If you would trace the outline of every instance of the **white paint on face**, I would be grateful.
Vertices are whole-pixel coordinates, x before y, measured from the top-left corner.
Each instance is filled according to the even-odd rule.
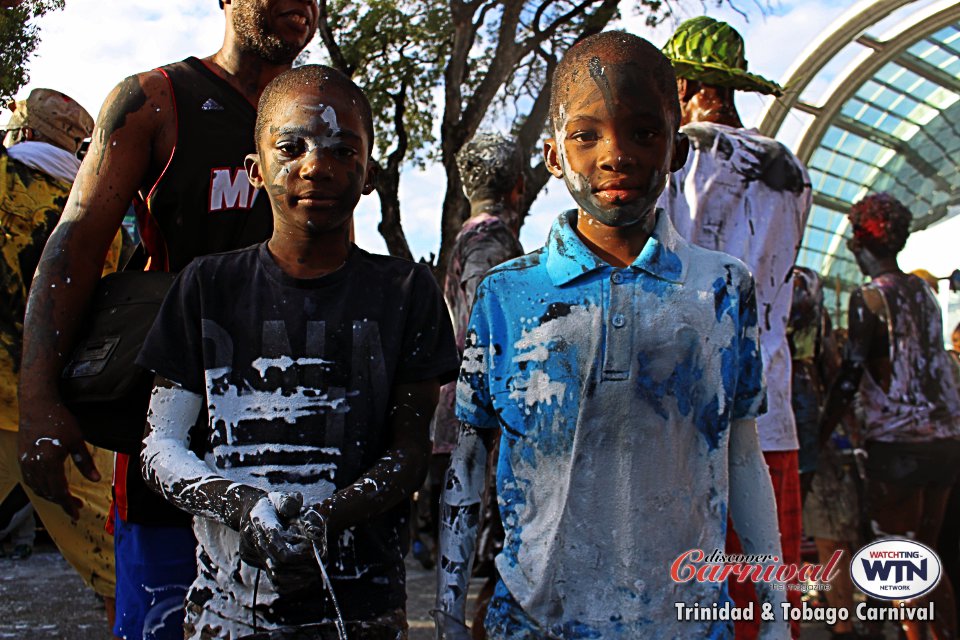
[[[307,136],[307,142],[311,145],[324,149],[332,148],[340,144],[342,140],[341,135],[341,128],[339,124],[337,114],[333,106],[321,104],[301,104],[301,108],[306,111],[315,113],[323,125],[316,125],[315,119],[310,126],[315,126],[315,130],[323,130],[322,134],[315,136]]]

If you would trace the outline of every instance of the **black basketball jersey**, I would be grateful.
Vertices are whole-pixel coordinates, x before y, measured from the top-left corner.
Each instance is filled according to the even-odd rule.
[[[151,268],[178,272],[195,257],[244,247],[268,239],[272,229],[272,218],[268,198],[249,184],[244,166],[244,158],[255,151],[254,133],[256,110],[240,93],[194,56],[159,69],[170,82],[176,111],[177,131],[176,145],[166,168],[146,198],[146,208],[138,220],[147,253],[152,259]]]
[[[244,166],[245,155],[255,151],[254,131],[257,111],[238,91],[194,56],[158,69],[168,78],[174,102],[177,131],[175,147],[163,172],[137,210],[138,225],[151,270],[181,271],[194,257],[242,248],[268,239],[272,231],[272,215],[267,195],[250,186]],[[190,517],[150,490],[141,477],[139,460],[118,453],[115,474],[115,498],[119,517],[133,523],[160,525],[189,524]]]

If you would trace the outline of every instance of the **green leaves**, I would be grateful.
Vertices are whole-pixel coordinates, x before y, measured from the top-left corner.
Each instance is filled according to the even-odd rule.
[[[447,4],[409,0],[368,0],[362,3],[345,0],[331,0],[326,3],[326,18],[330,34],[335,44],[333,52],[327,45],[329,61],[353,78],[367,94],[373,110],[376,137],[375,146],[378,158],[382,158],[402,144],[405,148],[407,159],[422,167],[435,147],[436,137],[433,124],[436,115],[435,98],[452,38],[452,29]],[[405,141],[398,140],[398,117],[402,119]]]
[[[27,64],[31,55],[40,42],[39,29],[31,22],[51,10],[62,9],[64,4],[63,0],[24,0],[18,3],[14,0],[1,0],[0,5],[0,98],[5,102],[14,96],[29,80]]]

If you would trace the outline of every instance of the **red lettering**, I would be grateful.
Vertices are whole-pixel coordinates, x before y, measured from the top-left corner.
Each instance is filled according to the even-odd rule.
[[[690,581],[696,574],[696,570],[690,563],[685,564],[688,559],[693,562],[698,562],[703,559],[703,553],[700,549],[687,550],[682,554],[672,563],[670,575],[673,581],[680,583]],[[681,578],[681,573],[686,576]]]

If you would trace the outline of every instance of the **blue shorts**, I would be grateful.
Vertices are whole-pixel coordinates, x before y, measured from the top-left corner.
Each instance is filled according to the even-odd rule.
[[[116,637],[131,640],[183,640],[184,604],[186,593],[196,576],[196,542],[191,529],[182,527],[163,527],[133,524],[116,517],[114,535],[116,562],[116,620],[113,631]]]

